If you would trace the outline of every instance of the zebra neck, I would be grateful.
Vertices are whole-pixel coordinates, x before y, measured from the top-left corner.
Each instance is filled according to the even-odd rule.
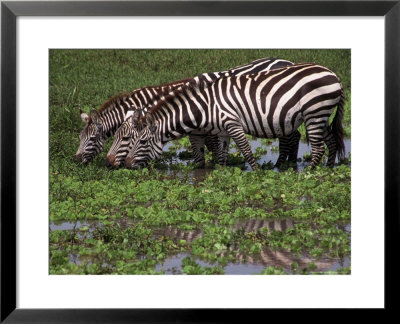
[[[124,105],[113,106],[112,108],[105,111],[100,116],[103,127],[103,133],[105,138],[107,138],[111,136],[113,136],[116,131],[121,125],[124,122],[126,114],[128,110],[128,106],[124,104]]]
[[[187,113],[185,113],[185,109],[181,112],[180,111],[164,110],[163,108],[163,112],[158,111],[157,113],[153,114],[154,118],[153,121],[159,125],[160,129],[160,136],[161,140],[165,143],[171,140],[178,139],[198,129],[198,127],[196,127],[197,123],[201,123],[201,121],[197,121],[189,118]],[[182,119],[179,118],[182,112]]]
[[[209,114],[208,110],[209,103],[209,99],[204,90],[198,89],[188,89],[188,90],[169,96],[162,104],[155,108],[154,112],[149,112],[154,115],[154,120],[158,121],[160,125],[163,125],[163,133],[172,137],[181,137],[194,131],[202,132],[206,126]]]

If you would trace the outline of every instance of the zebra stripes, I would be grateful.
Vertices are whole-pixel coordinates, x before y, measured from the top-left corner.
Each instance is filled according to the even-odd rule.
[[[86,123],[80,134],[80,145],[76,154],[77,161],[87,164],[94,159],[94,157],[102,151],[105,141],[108,137],[112,136],[129,115],[128,110],[134,109],[131,107],[145,107],[155,102],[171,91],[193,79],[189,78],[158,86],[144,87],[133,91],[130,93],[121,93],[111,98],[106,102],[97,110],[92,109],[89,116],[81,111],[81,118]]]
[[[215,72],[200,75],[194,79],[190,78],[176,81],[157,86],[152,86],[144,87],[135,90],[130,93],[122,93],[113,97],[106,102],[97,110],[93,109],[89,115],[81,111],[81,118],[86,123],[80,134],[80,145],[75,156],[77,161],[87,164],[95,158],[103,149],[105,140],[109,137],[114,135],[116,131],[129,116],[128,110],[142,109],[144,112],[171,91],[178,88],[186,83],[190,81],[200,82],[215,80],[223,75],[238,74],[248,73],[252,69],[256,71],[266,70],[269,66],[276,67],[292,64],[291,62],[277,59],[263,58],[250,63],[239,66],[227,71]],[[196,159],[200,162],[204,157],[204,139],[198,143],[198,137],[192,137],[193,142],[192,145]],[[110,155],[107,159],[107,164],[117,160]],[[217,142],[216,138],[207,140],[212,144]],[[218,148],[209,147],[216,154]]]
[[[222,77],[236,76],[240,76],[252,73],[257,73],[267,71],[271,69],[292,65],[293,63],[285,60],[269,58],[264,58],[231,69],[226,71],[208,73],[200,74],[187,83],[199,85],[212,82]],[[204,146],[206,145],[213,153],[214,159],[217,159],[220,164],[225,165],[227,160],[229,144],[229,136],[219,137],[215,135],[196,134],[192,133],[189,137],[194,156],[194,162],[204,164]],[[137,130],[137,123],[133,123],[133,112],[129,117],[115,134],[114,141],[107,155],[107,166],[118,167],[123,163],[128,153],[131,140],[136,138]],[[279,164],[285,160],[289,154],[297,159],[297,150],[294,152],[290,151],[298,147],[299,138],[293,136],[283,140],[281,147],[282,154],[278,158]],[[148,108],[138,104],[135,109],[142,108],[141,113],[145,114]],[[293,140],[297,140],[297,147],[296,143],[292,143]],[[141,116],[139,113],[135,115]]]
[[[131,143],[132,148],[126,159],[126,166],[132,168],[146,165],[148,161],[159,158],[164,144],[172,139],[179,138],[187,134],[204,134],[208,133],[231,137],[236,143],[247,161],[254,170],[257,166],[245,134],[250,134],[257,137],[278,138],[291,135],[304,122],[312,149],[311,167],[314,168],[320,161],[325,150],[324,143],[328,146],[329,154],[327,166],[333,167],[336,155],[342,159],[344,149],[342,120],[344,113],[344,92],[338,77],[331,71],[324,67],[311,63],[303,63],[272,70],[262,73],[224,77],[212,82],[204,82],[200,85],[192,84],[172,93],[150,110],[148,114],[139,120],[141,130],[137,139]],[[337,105],[337,111],[331,126],[329,124],[329,118]]]

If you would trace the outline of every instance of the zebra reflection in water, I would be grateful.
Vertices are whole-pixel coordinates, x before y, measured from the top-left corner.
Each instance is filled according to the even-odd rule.
[[[249,255],[240,251],[238,246],[231,245],[227,247],[228,252],[223,252],[217,253],[217,257],[224,257],[227,253],[231,254],[236,251],[236,253],[233,253],[237,263],[254,264],[266,267],[273,266],[282,268],[290,271],[294,263],[297,263],[299,269],[307,268],[311,262],[315,265],[315,271],[321,271],[329,269],[336,263],[341,261],[335,258],[316,258],[306,255],[299,256],[296,254],[286,250],[274,250],[266,246],[261,251],[259,255]],[[270,232],[275,231],[284,232],[289,229],[294,228],[295,224],[293,220],[289,219],[279,220],[266,220],[255,219],[244,222],[237,223],[229,227],[233,232],[241,232],[247,234],[252,232],[255,233],[262,229],[266,229]],[[187,231],[180,230],[171,226],[157,230],[153,230],[154,238],[164,237],[172,239],[177,243],[184,240],[191,245],[196,239],[204,238],[203,231],[199,229],[195,229]],[[177,262],[180,262],[178,258]]]

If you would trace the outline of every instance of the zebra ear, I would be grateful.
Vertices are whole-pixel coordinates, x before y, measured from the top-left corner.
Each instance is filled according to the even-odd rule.
[[[96,109],[92,109],[90,112],[90,118],[93,122],[94,123],[96,124],[98,128],[103,128],[103,124],[101,122],[100,116],[97,110]]]
[[[87,124],[90,118],[89,116],[80,109],[78,110],[80,110],[80,114],[82,121],[86,123]]]

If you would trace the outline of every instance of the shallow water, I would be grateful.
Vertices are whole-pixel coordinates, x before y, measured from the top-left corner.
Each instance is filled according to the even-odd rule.
[[[288,251],[275,251],[265,247],[259,255],[253,256],[248,255],[238,252],[234,255],[236,261],[228,263],[223,269],[226,275],[233,274],[231,275],[259,274],[264,268],[272,266],[277,267],[281,267],[288,274],[293,274],[292,264],[297,262],[299,271],[308,267],[309,263],[314,263],[316,268],[312,271],[320,272],[333,271],[350,265],[350,256],[343,259],[326,257],[320,258],[314,258],[306,254],[301,255],[295,254]],[[271,231],[284,231],[295,226],[296,222],[291,219],[276,220],[260,219],[254,219],[225,226],[233,231],[242,230],[246,233],[252,232],[256,232],[262,228],[267,228]],[[192,256],[190,252],[184,252],[167,257],[163,262],[156,264],[156,271],[168,274],[182,274],[182,260],[186,257],[190,257],[196,261],[196,263],[203,267],[213,267],[217,265],[197,258]],[[203,237],[203,233],[200,229],[196,229],[183,231],[168,225],[167,227],[152,230],[154,239],[164,236],[172,239],[176,242],[184,239],[188,244],[192,243],[198,238]],[[92,232],[95,228],[104,226],[102,223],[94,221],[88,222],[52,222],[50,225],[50,230],[78,230],[84,226],[88,226],[88,231],[84,234],[78,234],[78,236],[85,235],[90,238]],[[91,264],[96,261],[96,256],[81,256],[72,252],[69,257],[70,262],[76,264]],[[351,232],[351,224],[338,226],[347,232]],[[229,251],[234,252],[236,248],[230,246]],[[132,226],[134,222],[125,224],[127,226]],[[110,267],[110,265],[102,264],[103,267]],[[217,255],[223,257],[224,253]]]
[[[258,139],[249,141],[253,152],[259,147],[267,147],[268,149],[267,154],[262,156],[257,162],[260,164],[267,163],[270,161],[275,164],[278,158],[279,154],[279,140],[275,141],[270,145],[266,145],[261,142],[261,139]],[[303,158],[304,154],[309,153],[311,154],[311,145],[304,141],[300,141],[299,146],[298,154],[298,158]],[[351,139],[344,139],[345,149],[345,157],[348,158],[351,151]],[[305,167],[309,165],[309,162],[302,161],[297,163],[298,169],[301,170]],[[247,168],[250,169],[249,165],[246,163]],[[232,153],[236,149],[231,149]],[[336,157],[336,163],[339,161]]]
[[[201,168],[195,169],[186,174],[183,172],[169,166],[181,163],[185,164],[193,161],[190,159],[183,160],[178,157],[174,157],[171,162],[167,163],[169,165],[166,170],[161,171],[167,173],[167,175],[172,177],[187,178],[187,182],[191,184],[195,184],[205,179],[207,175],[214,170],[214,166],[209,163],[208,162],[205,168]],[[266,144],[262,143],[262,139],[249,140],[251,145],[253,154],[258,147],[267,148],[267,154],[260,156],[262,157],[256,161],[259,165],[271,163],[273,166],[278,159],[279,153],[278,147],[279,141],[277,140],[270,144]],[[297,170],[300,171],[311,164],[309,161],[304,161],[303,156],[307,153],[311,153],[311,147],[305,142],[300,142],[299,145],[298,158],[301,158],[301,162],[297,162]],[[351,151],[351,139],[344,139],[345,149],[345,158],[349,158]],[[228,165],[229,168],[234,166],[242,168],[243,172],[252,171],[250,166],[247,162],[244,164]],[[168,151],[168,148],[174,145],[171,141],[164,147],[164,151]],[[182,152],[186,152],[188,149],[183,148],[177,150],[177,156]],[[236,148],[231,147],[228,153],[232,154],[236,152]],[[274,170],[279,172],[279,169],[275,168]],[[336,163],[339,161],[336,157]]]
[[[88,231],[91,232],[96,228],[104,225],[102,223],[95,220],[87,221],[88,220],[84,221],[78,221],[74,222],[70,221],[56,221],[50,222],[49,226],[51,231],[58,230],[77,230],[83,227],[88,227]]]
[[[84,226],[88,226],[90,225],[86,222],[76,221],[77,222],[63,221],[54,222],[50,222],[49,226],[51,231],[58,230],[69,230],[78,229]]]
[[[291,267],[293,263],[299,264],[299,271],[307,266],[310,262],[314,263],[316,267],[315,271],[334,271],[339,268],[346,267],[350,264],[350,256],[343,259],[333,258],[322,258],[316,259],[306,255],[299,256],[286,251],[274,251],[264,248],[258,257],[253,257],[237,253],[235,262],[228,263],[224,268],[225,274],[258,274],[265,268],[269,266],[279,266],[283,268],[285,272],[289,274],[293,273]],[[243,229],[246,234],[251,231],[256,232],[260,229],[265,227],[271,230],[284,231],[294,226],[293,220],[262,220],[257,219],[249,221],[240,222],[230,226],[227,228],[238,230]],[[58,221],[49,223],[49,231],[60,230],[73,231],[77,230],[80,238],[84,236],[91,237],[93,231],[98,227],[106,226],[100,222],[96,221]],[[195,258],[188,251],[167,257],[163,262],[156,265],[156,271],[163,271],[167,274],[182,274],[182,260],[188,256],[194,258],[197,263],[203,267],[213,267],[214,265],[208,262]],[[190,231],[182,231],[172,227],[166,227],[161,229],[153,229],[153,233],[154,237],[166,236],[178,240],[184,240],[189,243],[193,242],[196,238],[200,238],[203,234],[201,230],[197,229]],[[250,141],[253,152],[259,147],[267,148],[267,153],[260,158],[257,163],[261,164],[270,162],[274,165],[279,155],[277,148],[280,142],[276,141],[271,144],[266,144],[262,143],[261,139],[251,140]],[[192,170],[187,174],[189,183],[196,183],[203,180],[213,169],[208,168]],[[76,264],[85,263],[90,264],[96,261],[96,257],[80,256],[76,254],[70,254],[70,262]],[[311,149],[307,143],[300,142],[298,157],[302,158],[305,153],[309,153]],[[173,177],[180,177],[185,176],[183,172],[169,168],[166,172]],[[348,157],[351,150],[351,139],[345,139],[346,157]],[[310,163],[303,160],[297,163],[298,170],[302,170]],[[121,226],[132,226],[134,221],[120,220]],[[173,158],[172,163],[186,163],[191,160],[182,160],[178,158]],[[349,233],[351,232],[351,225],[337,227]],[[88,227],[83,233],[78,231],[83,227]],[[246,162],[245,166],[247,171],[252,170]],[[167,150],[173,143],[168,143],[164,149]],[[231,148],[229,153],[234,153],[236,148]],[[179,153],[187,150],[181,149],[176,151]],[[103,267],[110,266],[103,263]]]
[[[271,266],[282,267],[285,273],[290,274],[294,273],[291,267],[293,263],[297,263],[299,271],[306,267],[310,262],[314,263],[316,267],[313,271],[318,272],[335,271],[339,269],[350,265],[350,258],[348,257],[343,259],[335,258],[330,258],[316,259],[305,255],[300,257],[295,256],[289,252],[275,251],[266,249],[261,252],[261,260],[256,260],[250,257],[243,256],[241,262],[228,263],[224,268],[224,275],[245,275],[260,274],[263,269]],[[203,267],[212,267],[216,265],[193,257],[190,253],[186,252],[187,253],[182,253],[166,258],[164,262],[156,265],[156,271],[164,271],[165,274],[183,274],[181,266],[183,258],[190,257],[196,261],[196,263]]]
[[[343,259],[337,258],[327,258],[317,259],[304,255],[300,257],[285,251],[273,251],[265,248],[261,253],[261,258],[254,259],[248,256],[241,256],[238,262],[232,262],[223,267],[225,275],[247,275],[260,274],[263,269],[270,266],[281,267],[285,273],[290,274],[294,273],[291,267],[293,263],[297,263],[299,271],[306,267],[311,261],[317,267],[312,271],[319,272],[335,271],[339,269],[350,265],[350,256]],[[191,257],[202,267],[213,267],[217,265],[194,257],[188,252],[184,252],[166,258],[163,262],[156,265],[156,271],[169,275],[183,274],[182,267],[182,260],[187,257]],[[83,263],[89,265],[93,264],[96,259],[88,256],[83,257],[72,252],[69,256],[69,262],[78,265]],[[103,263],[101,267],[110,267],[108,263]]]
[[[257,163],[261,165],[270,162],[274,165],[278,159],[279,153],[278,146],[279,148],[279,140],[276,140],[270,144],[263,143],[261,138],[257,138],[259,139],[249,140],[253,153],[255,153],[256,149],[261,147],[267,149],[267,153],[261,156],[261,158],[257,160]],[[302,162],[297,162],[297,166],[298,170],[302,170],[306,167],[309,166],[310,162],[305,162],[303,158],[304,154],[309,153],[311,154],[311,146],[306,142],[300,140],[298,154],[298,158],[302,158]],[[345,158],[349,158],[349,154],[351,153],[351,138],[344,138],[345,150]],[[185,163],[189,160],[183,160],[178,157],[175,157],[172,159],[172,163]],[[168,151],[169,148],[175,144],[172,142],[168,142],[164,147],[164,151]],[[238,151],[231,145],[228,153],[232,154]],[[179,153],[187,151],[185,148],[176,150],[177,156],[179,155]],[[245,166],[245,170],[250,171],[251,169],[248,163],[246,161]],[[336,157],[336,163],[339,161]],[[201,172],[196,170],[195,170],[196,173]]]
[[[309,263],[314,263],[316,269],[312,271],[320,272],[333,271],[350,265],[350,256],[343,259],[326,257],[320,258],[314,258],[305,254],[299,256],[288,251],[274,251],[268,248],[264,248],[258,256],[249,256],[238,252],[235,256],[236,262],[228,263],[224,268],[225,274],[259,274],[264,268],[272,266],[278,267],[282,267],[286,273],[292,274],[292,264],[297,262],[299,271],[307,267]],[[243,229],[245,233],[256,232],[262,228],[267,228],[271,231],[284,231],[295,226],[295,222],[291,219],[277,220],[265,220],[256,219],[243,222],[239,222],[229,227],[235,230]],[[186,252],[167,257],[163,262],[156,265],[156,271],[164,271],[165,274],[182,274],[182,260],[186,257],[190,257],[203,267],[212,267],[216,265],[192,256],[190,252]],[[183,240],[191,244],[195,239],[203,237],[202,231],[197,229],[189,231],[182,231],[170,226],[156,232],[157,237],[161,235],[172,238],[177,241]],[[344,226],[344,230],[350,231],[350,224]],[[225,256],[223,253],[218,256]],[[230,251],[234,251],[233,246]]]

